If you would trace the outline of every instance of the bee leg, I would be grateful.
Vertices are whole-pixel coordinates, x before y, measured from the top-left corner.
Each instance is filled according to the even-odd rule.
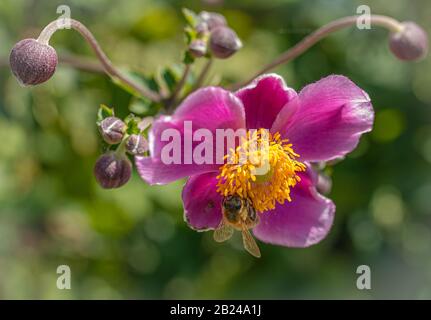
[[[248,229],[251,229],[255,227],[259,224],[260,220],[260,218],[258,214],[252,204],[250,200],[248,200],[246,205],[247,209],[247,214],[246,225]]]
[[[258,214],[256,213],[254,220],[251,221],[248,226],[248,229],[251,229],[257,226],[260,222],[260,218]]]

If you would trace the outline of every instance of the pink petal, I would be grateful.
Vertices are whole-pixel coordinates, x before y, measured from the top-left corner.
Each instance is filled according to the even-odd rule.
[[[136,164],[140,175],[148,184],[161,184],[168,183],[183,177],[218,170],[220,163],[216,150],[216,129],[231,129],[235,130],[245,128],[245,115],[242,103],[235,95],[221,88],[209,87],[197,91],[188,96],[185,101],[181,104],[172,116],[161,116],[154,123],[149,135],[149,139],[151,158],[136,157]],[[194,148],[206,139],[202,138],[198,141],[191,141],[194,133],[201,128],[210,133],[213,139],[212,160],[202,164],[197,164],[193,156]],[[168,145],[172,145],[172,138],[162,142],[162,135],[167,133],[171,129],[179,134],[180,140],[175,145],[179,151],[179,160],[174,163],[167,163],[166,159],[162,159],[163,148]],[[191,128],[185,128],[185,123],[191,125]],[[185,141],[189,142],[190,148],[185,146]],[[223,150],[218,154],[225,154]]]
[[[287,102],[297,96],[295,90],[288,88],[281,77],[275,74],[267,74],[257,78],[248,86],[239,90],[234,94],[242,100],[244,105],[246,116],[247,129],[256,129],[263,128],[270,129],[279,112]]]
[[[314,185],[315,178],[305,174],[301,174],[301,182],[291,190],[292,201],[283,203],[283,205],[277,204],[276,208],[270,211],[264,212],[260,215],[260,223],[253,230],[255,236],[260,240],[268,243],[290,247],[307,247],[317,243],[324,239],[332,226],[335,210],[335,206],[333,202],[318,193]]]
[[[183,189],[182,195],[184,206],[184,214],[185,220],[192,229],[203,231],[209,229],[214,229],[218,227],[222,218],[222,207],[221,209],[222,197],[216,191],[217,178],[216,180],[217,173],[208,173],[190,177]]]
[[[346,77],[333,75],[307,86],[299,93],[298,97],[287,104],[280,113],[275,121],[271,131],[278,132],[293,144],[293,148],[300,156],[299,161],[328,161],[345,155],[353,150],[357,145],[362,134],[371,130],[374,118],[374,112],[368,95]]]
[[[167,165],[160,161],[160,160],[148,157],[135,156],[135,163],[139,174],[145,182],[151,185],[160,185],[169,183],[192,175],[210,172],[216,172],[218,169],[218,165],[179,164],[173,164]]]

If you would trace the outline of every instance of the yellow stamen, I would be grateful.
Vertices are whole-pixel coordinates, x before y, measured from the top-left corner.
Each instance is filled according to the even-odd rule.
[[[290,192],[290,188],[295,186],[300,179],[296,172],[305,171],[306,165],[296,160],[299,156],[294,151],[287,139],[281,139],[279,132],[272,134],[265,129],[249,130],[246,137],[243,137],[240,145],[235,150],[231,149],[229,154],[225,156],[226,163],[220,169],[220,173],[217,177],[218,181],[217,187],[217,192],[224,196],[233,195],[237,195],[241,197],[250,199],[255,209],[259,212],[274,209],[277,202],[283,204],[286,200],[291,201]]]

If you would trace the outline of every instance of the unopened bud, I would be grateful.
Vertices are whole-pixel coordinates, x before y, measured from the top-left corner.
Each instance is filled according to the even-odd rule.
[[[148,152],[148,141],[140,134],[133,134],[128,137],[126,144],[126,151],[132,155],[143,155],[147,150]]]
[[[58,61],[57,54],[54,48],[47,44],[40,43],[35,39],[24,39],[17,43],[13,48],[10,54],[10,66],[13,74],[21,84],[27,86],[41,84],[51,78],[55,71]]]
[[[209,30],[208,25],[205,21],[201,21],[196,25],[195,30],[199,38],[200,37],[201,37],[208,33]]]
[[[223,26],[227,26],[227,22],[225,17],[222,15],[218,13],[202,11],[199,15],[200,18],[207,24],[209,32],[219,27]]]
[[[390,34],[389,41],[389,45],[390,49],[395,56],[401,60],[419,60],[423,58],[427,55],[428,51],[428,40],[427,33],[419,26],[413,22],[402,22],[402,29],[398,32],[394,32]]]
[[[212,54],[216,57],[221,59],[225,59],[231,56],[241,48],[242,44],[236,33],[231,29],[227,27],[218,27],[211,32],[210,41],[210,47]]]
[[[94,170],[94,174],[97,181],[101,187],[107,189],[118,188],[122,186],[127,183],[131,176],[132,165],[130,161],[125,154],[117,154],[114,152],[110,152],[100,156],[95,165]]]
[[[126,130],[126,125],[123,121],[118,118],[114,117],[109,117],[104,119],[100,122],[99,129],[101,134],[105,142],[109,144],[117,144],[121,142],[123,138],[125,130]]]
[[[197,40],[194,40],[190,43],[189,48],[190,53],[196,58],[197,58],[201,57],[205,55],[207,51],[207,46],[205,41],[199,39],[195,39]]]

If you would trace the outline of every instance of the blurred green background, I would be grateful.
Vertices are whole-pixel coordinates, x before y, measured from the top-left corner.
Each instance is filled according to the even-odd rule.
[[[93,32],[115,64],[147,72],[180,61],[183,44],[181,7],[222,12],[243,40],[245,47],[231,59],[216,63],[211,73],[212,82],[221,76],[228,81],[244,80],[262,65],[297,42],[317,27],[338,17],[355,14],[357,6],[368,3],[374,13],[391,15],[400,20],[415,20],[430,32],[431,2],[426,0],[357,1],[325,0],[228,0],[222,1],[88,0],[1,0],[0,8],[0,298],[76,299],[185,298],[345,298],[364,299],[387,298],[431,298],[431,62],[429,58],[419,63],[402,63],[392,56],[387,47],[387,31],[378,28],[365,32],[352,28],[330,36],[293,62],[277,69],[296,90],[331,73],[345,74],[370,94],[376,111],[375,131],[363,137],[356,151],[334,167],[332,196],[337,206],[335,223],[327,239],[309,249],[292,249],[260,244],[264,258],[258,260],[245,253],[239,237],[224,245],[214,244],[211,233],[198,233],[189,229],[183,221],[181,197],[182,181],[166,186],[148,188],[135,173],[130,183],[118,190],[106,191],[97,186],[92,174],[93,164],[102,150],[95,123],[98,105],[102,103],[115,107],[118,113],[125,114],[133,99],[102,74],[79,71],[61,63],[52,81],[34,88],[21,88],[11,75],[7,62],[9,52],[15,42],[25,37],[36,37],[46,24],[57,17],[56,8],[61,4],[70,5],[73,17],[85,23]],[[50,42],[61,55],[82,55],[94,60],[92,52],[75,31],[59,31]],[[356,267],[363,264],[370,265],[372,273],[372,290],[359,291],[356,287]],[[63,264],[69,265],[72,272],[72,290],[58,290],[56,268]]]

